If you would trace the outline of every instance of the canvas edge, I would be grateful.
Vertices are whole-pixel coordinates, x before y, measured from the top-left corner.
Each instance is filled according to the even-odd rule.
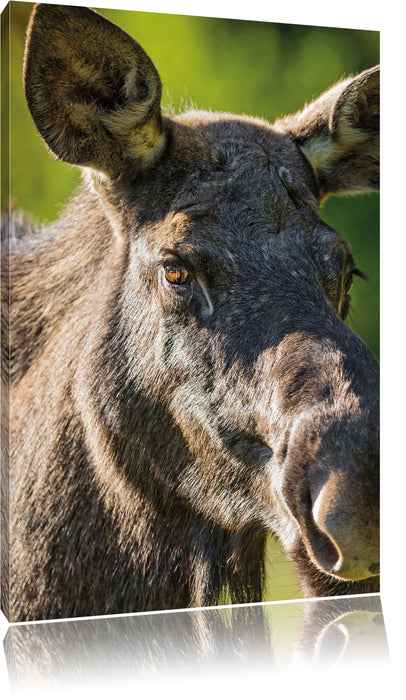
[[[1,273],[3,294],[2,305],[1,330],[2,334],[1,355],[1,503],[1,610],[10,622],[9,597],[9,555],[10,537],[9,458],[9,432],[10,410],[9,377],[9,309],[8,300],[10,291],[8,278],[9,256],[9,219],[10,197],[10,170],[9,166],[10,146],[10,41],[11,3],[8,3],[1,14],[1,199],[2,209],[1,254]]]

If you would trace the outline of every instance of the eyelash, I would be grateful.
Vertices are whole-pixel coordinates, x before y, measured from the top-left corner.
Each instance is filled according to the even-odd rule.
[[[350,293],[352,287],[353,281],[353,277],[356,276],[366,280],[368,279],[366,275],[358,268],[355,267],[350,269],[347,273],[346,278],[344,282],[344,298],[340,305],[339,310],[339,314],[343,321],[345,320],[350,310],[350,304],[351,300]]]
[[[346,278],[344,288],[345,294],[349,294],[350,291],[353,283],[353,279],[355,275],[356,276],[362,278],[363,280],[367,280],[367,278],[365,274],[359,269],[355,267],[351,269],[350,269],[346,276]],[[351,284],[347,285],[347,283],[349,280]]]

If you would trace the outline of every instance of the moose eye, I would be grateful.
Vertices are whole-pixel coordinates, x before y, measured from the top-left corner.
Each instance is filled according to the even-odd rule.
[[[191,282],[192,278],[190,274],[187,269],[183,266],[179,264],[170,264],[165,266],[164,271],[165,277],[168,282],[173,285],[183,285]]]
[[[342,293],[342,297],[339,306],[338,312],[340,316],[344,321],[347,316],[350,308],[351,297],[350,293],[353,282],[355,276],[360,277],[365,280],[368,278],[358,268],[354,267],[349,270],[345,276],[343,282]]]

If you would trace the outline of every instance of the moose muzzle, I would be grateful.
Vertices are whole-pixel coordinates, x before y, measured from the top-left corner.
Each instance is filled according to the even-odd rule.
[[[333,411],[329,421],[327,416],[315,420],[308,416],[300,421],[292,436],[286,462],[284,485],[284,498],[299,523],[304,544],[310,558],[319,569],[341,579],[350,580],[360,580],[379,574],[379,463],[378,440],[373,438],[369,427],[374,421],[364,418],[360,426],[360,416],[355,419],[350,415],[344,420],[336,421]]]
[[[367,498],[360,488],[356,488],[349,476],[342,473],[332,471],[323,486],[311,489],[311,513],[307,515],[305,529],[307,530],[308,550],[318,565],[328,572],[341,578],[353,580],[363,579],[379,573],[379,508],[378,493],[373,499],[370,492]]]

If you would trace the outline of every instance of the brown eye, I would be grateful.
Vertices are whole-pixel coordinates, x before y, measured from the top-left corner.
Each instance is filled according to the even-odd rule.
[[[186,268],[181,265],[172,264],[165,266],[165,276],[167,280],[170,284],[177,285],[182,285],[191,281],[191,277],[189,273]]]

